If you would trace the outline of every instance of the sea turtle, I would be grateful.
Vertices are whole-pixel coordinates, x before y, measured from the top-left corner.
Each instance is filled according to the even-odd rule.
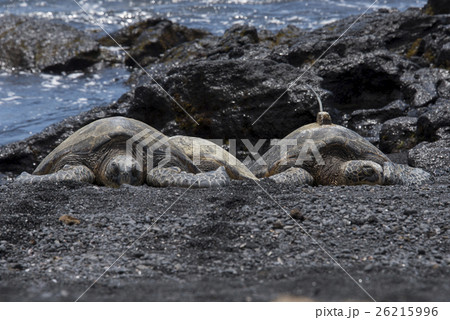
[[[405,185],[426,183],[431,181],[431,175],[421,169],[393,163],[389,158],[373,145],[357,133],[342,126],[332,124],[330,115],[326,112],[318,112],[317,122],[300,127],[281,140],[262,156],[250,169],[258,178],[267,177],[279,183],[290,183],[316,185],[348,185],[371,184],[387,185],[400,184]]]
[[[170,142],[169,138],[157,130],[142,122],[132,119],[118,116],[97,120],[85,126],[74,133],[53,150],[39,165],[32,175],[24,172],[15,180],[21,182],[72,181],[82,181],[106,186],[117,187],[123,184],[138,185],[147,184],[153,186],[208,187],[213,186],[222,186],[229,183],[229,178],[224,168],[220,167],[214,171],[202,172],[179,147]]]
[[[231,154],[217,144],[205,139],[194,137],[178,135],[169,138],[170,141],[183,150],[188,157],[203,171],[213,171],[223,166],[231,179],[242,180],[250,179],[253,180],[258,180],[250,170],[240,161]]]

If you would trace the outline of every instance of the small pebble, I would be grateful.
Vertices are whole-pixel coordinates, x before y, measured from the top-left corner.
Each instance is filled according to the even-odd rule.
[[[284,227],[283,223],[279,220],[275,221],[273,224],[273,228],[276,229],[282,229]]]
[[[80,224],[80,220],[69,215],[64,215],[59,218],[59,221],[67,225],[72,225],[76,224],[76,225]]]
[[[374,266],[374,265],[375,264],[371,263],[369,264],[368,264],[364,267],[364,271],[369,272],[373,270]]]
[[[413,209],[405,209],[403,213],[403,214],[408,216],[417,214],[417,210]]]
[[[296,208],[293,208],[290,212],[291,217],[295,219],[303,221],[304,219],[305,221],[305,217],[304,216],[298,207],[294,207]]]

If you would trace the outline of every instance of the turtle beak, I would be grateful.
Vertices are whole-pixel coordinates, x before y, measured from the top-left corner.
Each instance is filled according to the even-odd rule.
[[[105,180],[104,183],[105,185],[113,187],[118,187],[123,184],[136,185],[142,185],[144,182],[144,174],[139,164],[136,160],[132,159],[128,159],[124,156],[119,156],[110,161],[106,168],[104,175]]]
[[[121,161],[119,164],[120,168],[119,179],[119,184],[140,185],[142,185],[144,181],[144,176],[140,166],[139,165],[135,160],[131,160],[133,161]]]

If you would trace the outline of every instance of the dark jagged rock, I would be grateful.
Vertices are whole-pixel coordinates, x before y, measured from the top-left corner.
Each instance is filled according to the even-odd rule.
[[[448,22],[445,22],[448,24],[439,26],[436,30],[426,35],[421,39],[416,40],[411,49],[410,53],[414,55],[410,58],[416,58],[420,55],[428,64],[441,67],[446,67],[450,65],[448,55],[448,40],[450,36],[450,26]],[[417,50],[414,49],[417,47]]]
[[[87,34],[68,25],[45,20],[22,16],[8,15],[0,18],[0,68],[8,70],[27,70],[49,72],[56,72],[80,70],[84,69],[98,62],[99,47],[96,41]]]
[[[437,175],[450,174],[450,139],[442,139],[435,142],[423,142],[419,144],[408,152],[408,164],[415,167],[419,167],[424,169]]]
[[[308,32],[297,27],[293,25],[288,25],[288,26],[280,30],[274,37],[272,41],[275,46],[285,45],[289,45],[289,46],[295,43],[299,39],[308,35]]]
[[[397,153],[406,150],[410,149],[417,144],[416,130],[417,126],[417,118],[411,117],[399,117],[387,121],[382,125],[380,133],[380,142],[379,146],[382,151],[386,153]]]
[[[431,30],[441,37],[446,34],[440,27],[448,22],[445,17],[431,17],[418,10],[409,10],[405,12],[382,10],[373,14],[365,16],[339,42],[339,48],[333,48],[319,61],[315,64],[312,71],[307,73],[304,78],[314,73],[324,78],[322,87],[334,93],[334,98],[330,102],[332,107],[347,113],[360,109],[374,109],[383,107],[391,102],[399,99],[404,100],[412,105],[409,111],[411,116],[418,116],[427,111],[426,105],[434,101],[440,96],[447,96],[449,84],[443,71],[423,70],[415,74],[417,70],[429,65],[427,61],[421,61],[419,56],[407,54],[417,37],[425,37]],[[324,52],[333,41],[354,22],[354,18],[348,18],[312,32],[308,33],[292,27],[285,29],[274,35],[257,32],[249,26],[235,26],[228,30],[223,37],[210,37],[183,44],[167,51],[158,63],[177,63],[178,59],[182,62],[189,60],[227,60],[232,59],[245,60],[267,58],[277,62],[308,67],[318,56],[313,53]],[[355,128],[363,128],[359,132],[377,142],[381,122],[374,131],[369,119],[368,124],[355,124]],[[296,48],[300,48],[305,56],[311,57],[298,62],[295,56]],[[335,118],[339,122],[342,114]],[[290,49],[286,44],[292,45]],[[407,114],[394,115],[402,116]]]
[[[443,45],[438,57],[437,64],[439,66],[441,66],[445,68],[450,69],[450,42],[447,43]]]
[[[405,72],[401,78],[402,85],[404,88],[405,98],[414,108],[419,109],[436,100],[440,96],[445,98],[450,96],[450,92],[442,89],[450,87],[450,72],[442,69],[436,69],[425,68],[412,72]]]
[[[236,44],[243,45],[254,44],[260,41],[256,28],[246,25],[236,25],[226,30],[223,36],[219,42],[220,45],[225,46],[232,48]]]
[[[428,0],[428,2],[425,8],[427,13],[434,14],[450,14],[450,3],[446,0]]]
[[[417,66],[413,63],[398,55],[392,53],[386,50],[375,50],[374,52],[368,53],[355,53],[345,57],[341,58],[337,56],[329,56],[325,59],[318,62],[314,67],[315,72],[324,79],[322,86],[326,89],[331,91],[334,95],[332,100],[333,106],[342,111],[347,112],[360,109],[374,109],[383,107],[396,100],[404,98],[401,77],[405,72],[416,70]]]
[[[438,139],[437,132],[438,128],[446,127],[450,126],[450,100],[446,99],[439,99],[436,103],[431,106],[429,111],[421,116],[418,120],[417,129],[417,134],[420,140],[424,140],[431,141]]]
[[[326,57],[334,54],[341,58],[353,53],[370,52],[376,49],[386,49],[416,60],[421,64],[428,65],[435,62],[441,48],[448,40],[448,27],[450,23],[450,16],[431,16],[418,9],[410,9],[405,12],[382,9],[374,13],[367,14],[356,23],[353,27],[349,29],[358,17],[354,16],[329,24],[302,37],[290,48],[287,54],[287,61],[296,66],[310,63],[321,57]],[[333,46],[331,45],[340,38]]]
[[[353,111],[351,114],[345,114],[343,124],[351,129],[356,131],[377,146],[379,142],[380,132],[383,123],[388,120],[406,115],[409,108],[408,104],[401,100],[395,100],[384,107],[379,109],[361,109]]]
[[[376,143],[381,125],[386,120],[401,116],[419,116],[428,110],[427,105],[431,103],[440,97],[445,97],[449,94],[447,90],[450,86],[450,73],[442,69],[418,68],[418,65],[403,57],[385,50],[377,50],[370,53],[356,53],[343,58],[330,56],[319,62],[314,66],[314,71],[324,79],[322,87],[330,91],[334,94],[330,102],[332,106],[344,113],[343,120],[352,129],[369,138]],[[407,108],[405,101],[409,104]]]
[[[291,83],[296,79],[301,71],[289,65],[266,60],[237,61],[233,60],[220,61],[203,61],[172,69],[168,74],[168,78],[165,84],[168,92],[177,98],[178,102],[190,113],[196,118],[200,125],[196,126],[178,107],[174,108],[177,122],[184,132],[214,138],[280,138],[302,125],[313,121],[318,108],[314,95],[300,82],[283,95],[275,105],[271,106],[286,90]],[[321,79],[316,76],[309,76],[306,82],[313,86],[326,103],[328,93],[319,87]],[[253,125],[251,124],[268,109],[267,113]]]
[[[253,60],[257,59],[262,60],[268,58],[271,54],[271,48],[276,40],[274,35],[270,32],[265,30],[257,31],[254,27],[250,27],[246,25],[236,25],[225,31],[222,37],[210,35],[187,42],[182,43],[164,52],[156,62],[147,66],[146,69],[152,69],[157,68],[156,73],[161,69],[167,70],[174,66],[193,61],[206,60],[210,61],[217,60]],[[148,80],[148,76],[141,69],[136,69],[131,75],[129,83],[135,86],[145,84]],[[280,39],[285,37],[280,35]]]
[[[262,54],[261,46],[258,33],[254,27],[249,27],[245,25],[237,25],[227,30],[222,37],[215,36],[208,34],[196,38],[191,41],[186,41],[166,50],[160,54],[159,58],[152,56],[150,60],[142,62],[142,65],[149,69],[152,75],[163,70],[167,72],[171,67],[192,61],[209,60],[246,59],[250,57],[261,59],[269,55],[268,48],[264,50],[265,54]],[[131,75],[128,83],[134,86],[143,85],[148,82],[148,75],[140,69],[135,69]]]
[[[436,137],[439,139],[437,140],[444,139],[450,140],[450,126],[446,126],[448,127],[443,127],[439,128],[436,132]]]
[[[203,34],[192,37],[186,36],[175,45],[156,46],[165,48],[162,59],[157,59],[162,52],[158,49],[156,54],[150,50],[145,53],[147,58],[144,64],[156,61],[173,63],[196,59],[264,59],[269,58],[279,62],[286,62],[296,66],[312,63],[327,50],[323,58],[335,55],[341,58],[353,53],[363,53],[372,52],[374,48],[392,51],[411,59],[422,66],[428,66],[432,63],[436,63],[444,44],[448,42],[448,26],[450,26],[450,17],[442,16],[430,16],[417,9],[411,9],[404,12],[383,9],[371,14],[367,14],[342,37],[334,46],[330,47],[349,27],[355,21],[356,17],[350,17],[310,32],[306,32],[292,26],[287,27],[276,34],[263,30],[258,31],[253,27],[242,25],[236,25],[227,30],[223,36],[219,37]],[[142,47],[145,41],[138,45],[139,38],[148,39],[147,33],[160,42],[163,31],[170,25],[173,30],[169,34],[177,33],[177,25],[162,19],[150,19],[120,30],[112,35],[123,45],[133,48]],[[99,41],[105,45],[115,45],[111,39],[105,37]],[[135,56],[139,57],[141,53],[135,52]],[[183,32],[195,32],[189,29]],[[169,40],[176,37],[170,35]]]
[[[174,63],[184,63],[189,61],[202,59],[207,58],[218,50],[217,48],[219,39],[219,37],[210,35],[202,38],[194,40],[190,42],[186,42],[177,46],[166,51],[159,60],[159,62],[167,64]]]
[[[392,162],[400,164],[408,164],[408,151],[395,153],[387,154],[387,155]]]
[[[182,43],[165,51],[157,61],[145,67],[148,69],[156,66],[165,66],[164,68],[175,66],[192,61],[207,60],[255,60],[272,59],[273,56],[272,49],[276,43],[286,43],[294,37],[295,31],[286,31],[279,35],[275,35],[271,32],[266,30],[257,30],[253,27],[245,25],[236,25],[225,31],[224,35],[220,37],[211,35],[206,36]],[[132,73],[130,84],[135,85],[146,83],[141,79],[147,77],[141,70],[137,69]],[[292,27],[288,29],[296,29]]]
[[[148,29],[153,28],[160,23],[168,20],[161,18],[157,18],[155,19],[149,19],[132,24],[117,31],[111,33],[111,37],[107,36],[104,36],[98,40],[101,45],[106,46],[115,46],[119,45],[129,47],[133,46],[136,42],[136,41],[143,32]]]
[[[174,97],[181,106],[177,105],[167,97],[164,103],[160,102],[167,110],[171,110],[173,117],[172,121],[160,129],[167,134],[192,134],[210,138],[280,138],[302,125],[314,121],[318,107],[314,97],[307,87],[303,86],[304,80],[300,82],[283,95],[279,101],[252,127],[252,123],[281,96],[302,71],[287,64],[282,64],[269,60],[244,60],[228,59],[226,60],[202,60],[176,66],[169,70],[161,83],[167,92]],[[318,87],[321,79],[314,75],[309,75],[306,82],[313,86],[326,103],[328,92]],[[153,92],[155,86],[144,85],[139,90]],[[199,126],[182,110],[184,109],[198,121]],[[334,112],[331,107],[330,113]]]
[[[450,174],[450,100],[441,98],[428,108],[431,109],[419,117],[417,124],[417,137],[419,141],[428,140],[419,144],[408,152],[408,163],[413,166],[417,166],[425,169],[438,175],[446,174]]]
[[[156,61],[162,53],[171,48],[189,41],[207,36],[210,34],[204,31],[185,27],[165,19],[149,19],[124,28],[112,34],[112,36],[117,42],[113,41],[109,36],[103,37],[99,41],[102,45],[109,46],[114,46],[119,45],[130,47],[129,52],[133,59],[127,56],[124,62],[128,65],[135,66],[135,61],[144,66]]]
[[[168,134],[187,134],[210,138],[228,139],[233,138],[281,138],[301,125],[314,121],[318,107],[315,97],[309,89],[300,82],[283,95],[277,103],[252,127],[253,122],[280,97],[297,77],[301,71],[287,64],[282,64],[269,60],[242,60],[228,59],[230,60],[201,60],[170,68],[165,76],[157,79],[167,92],[176,99],[178,105],[166,95],[162,94],[156,84],[148,84],[138,87],[135,92],[143,95],[140,99],[133,98],[135,114],[148,123]],[[321,79],[313,74],[306,81],[320,94],[324,102],[328,101],[329,93],[320,88]],[[155,92],[160,92],[158,103],[148,103],[150,98],[156,96]],[[182,110],[184,109],[197,121],[199,126]],[[163,111],[154,116],[155,108]],[[332,108],[328,112],[335,113]]]
[[[427,111],[426,106],[438,98],[447,96],[449,91],[449,72],[441,69],[429,69],[430,63],[436,63],[436,58],[442,53],[445,58],[444,44],[448,42],[448,30],[450,30],[450,17],[444,16],[433,17],[411,8],[405,12],[383,10],[365,16],[346,33],[334,46],[330,47],[357,18],[351,17],[326,26],[299,38],[286,55],[286,61],[295,66],[300,66],[313,64],[313,70],[324,79],[323,87],[334,93],[333,106],[345,113],[359,108],[368,109],[380,108],[397,99],[405,100],[412,107],[410,111],[412,116],[418,116]],[[424,37],[430,37],[434,45],[423,43]],[[423,44],[423,51],[418,50],[418,38]],[[321,56],[321,60],[316,61]]]
[[[238,59],[242,60],[261,59],[267,58],[270,54],[270,49],[276,40],[274,35],[270,32],[266,30],[257,31],[256,28],[245,25],[236,25],[225,31],[224,35],[220,37],[209,35],[202,38],[187,42],[166,51],[158,61],[159,63],[174,64],[195,60],[221,60]]]

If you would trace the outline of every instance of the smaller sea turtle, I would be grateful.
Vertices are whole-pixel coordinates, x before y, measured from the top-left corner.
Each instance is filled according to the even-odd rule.
[[[168,138],[171,142],[184,151],[186,155],[190,158],[199,169],[203,171],[213,171],[223,166],[231,179],[242,180],[249,179],[254,180],[258,180],[250,170],[240,161],[224,149],[211,141],[200,138],[180,135],[179,136],[175,136]]]
[[[64,181],[82,181],[106,186],[117,187],[123,184],[138,185],[147,184],[153,186],[208,187],[215,186],[223,186],[229,183],[229,178],[224,168],[220,167],[214,171],[202,172],[179,147],[170,142],[169,138],[157,130],[142,122],[124,117],[112,117],[95,121],[78,130],[59,145],[41,162],[32,175],[24,172],[15,180],[22,183],[31,182]]]
[[[349,185],[370,184],[389,185],[398,184],[405,185],[426,183],[431,181],[431,175],[421,169],[393,163],[390,159],[372,144],[355,132],[339,125],[332,124],[330,115],[326,112],[318,112],[317,122],[300,127],[281,140],[262,156],[260,163],[256,163],[250,168],[258,178],[267,177],[279,183],[290,183],[316,185]]]

